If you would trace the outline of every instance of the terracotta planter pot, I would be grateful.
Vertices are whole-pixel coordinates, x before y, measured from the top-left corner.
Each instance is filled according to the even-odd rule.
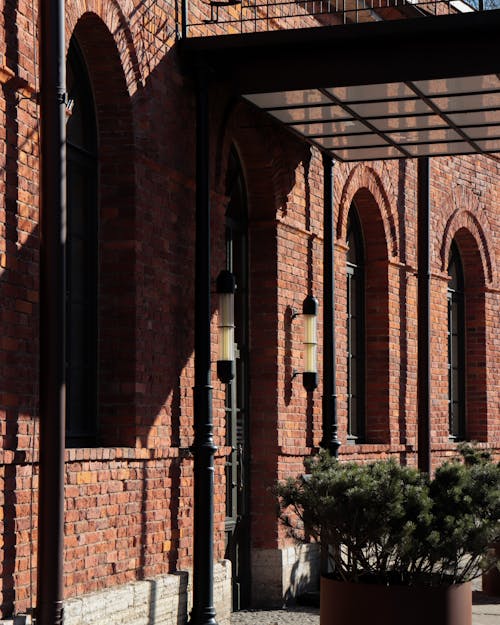
[[[483,590],[487,595],[492,596],[500,596],[500,572],[498,565],[492,569],[488,572],[483,575],[482,580],[482,586]],[[496,557],[500,562],[500,543],[496,543],[494,546]]]
[[[442,588],[394,586],[385,586],[374,584],[358,584],[335,581],[322,577],[320,597],[320,625],[472,625],[472,593],[470,583],[447,586]]]

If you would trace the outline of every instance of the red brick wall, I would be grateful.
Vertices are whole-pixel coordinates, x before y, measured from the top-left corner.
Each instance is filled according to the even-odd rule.
[[[67,4],[67,41],[74,31],[86,57],[96,99],[100,146],[100,440],[97,448],[66,451],[65,583],[67,597],[191,566],[192,549],[192,415],[194,294],[195,106],[191,80],[180,72],[175,45],[176,26],[173,6],[165,1],[139,5],[91,1]],[[285,544],[270,488],[276,479],[302,471],[302,458],[315,452],[321,439],[321,386],[308,396],[294,373],[302,368],[302,320],[291,316],[309,292],[320,299],[319,328],[322,320],[323,189],[321,157],[244,103],[234,104],[222,88],[214,90],[211,113],[213,279],[224,262],[225,171],[229,149],[234,144],[240,156],[248,190],[250,257],[250,361],[251,539],[253,548],[273,549]],[[342,457],[364,461],[390,455],[416,465],[417,433],[417,355],[416,164],[410,161],[335,166],[335,249],[338,409]],[[0,30],[0,82],[0,428],[0,534],[3,538],[0,589],[2,617],[35,604],[38,378],[38,129],[36,104],[27,98],[36,91],[32,4],[4,2]],[[496,234],[500,228],[499,164],[485,158],[433,159],[431,171],[432,205],[432,432],[435,464],[454,453],[456,446],[448,442],[446,313],[447,261],[454,237],[464,258],[468,296],[467,331],[469,362],[467,388],[470,436],[500,451],[499,383],[500,315]],[[346,445],[346,396],[345,267],[347,214],[353,198],[357,204],[367,243],[368,275],[367,445]],[[214,374],[214,430],[216,442],[215,555],[220,559],[224,552],[224,466],[225,454],[224,390]],[[213,301],[213,351],[216,355],[216,305]],[[321,331],[318,358],[321,378]]]

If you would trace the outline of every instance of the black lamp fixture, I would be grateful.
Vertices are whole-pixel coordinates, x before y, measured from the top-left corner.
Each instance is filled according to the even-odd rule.
[[[304,358],[303,385],[306,390],[310,392],[315,390],[318,385],[317,356],[317,329],[318,301],[314,296],[309,295],[304,299],[302,312],[304,320]]]
[[[222,270],[217,277],[216,288],[218,294],[219,306],[219,320],[218,324],[219,332],[219,354],[217,362],[217,374],[220,381],[224,383],[228,383],[234,378],[235,368],[234,327],[234,296],[236,288],[236,283],[234,274],[228,270]]]
[[[304,367],[302,372],[304,388],[309,392],[314,391],[318,385],[317,356],[317,329],[318,301],[313,295],[309,295],[303,300],[302,312],[304,329],[303,350],[303,357]],[[292,320],[302,314],[293,309]],[[292,379],[298,375],[300,371],[294,371]]]

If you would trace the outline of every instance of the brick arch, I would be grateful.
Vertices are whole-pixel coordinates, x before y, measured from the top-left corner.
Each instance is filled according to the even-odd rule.
[[[266,219],[271,216],[275,217],[279,210],[286,211],[288,194],[295,184],[294,169],[300,161],[304,162],[310,158],[309,147],[277,128],[273,131],[266,123],[261,128],[255,124],[255,119],[249,115],[248,106],[239,101],[229,100],[220,120],[220,130],[217,141],[215,185],[219,192],[224,193],[226,165],[229,153],[233,146],[237,151],[243,171],[248,191],[249,215],[254,219]]]
[[[392,208],[388,195],[378,174],[373,168],[363,164],[359,164],[352,169],[343,188],[339,205],[336,234],[338,239],[345,240],[346,236],[348,214],[353,200],[357,195],[357,203],[362,202],[370,210],[376,207],[380,213],[384,236],[387,258],[394,258],[398,256],[398,248],[395,212]]]
[[[131,278],[136,272],[135,240],[136,236],[136,214],[134,128],[130,95],[118,48],[107,24],[94,13],[86,11],[77,20],[71,36],[75,38],[84,56],[94,96],[98,131],[99,191],[98,195],[99,207],[98,246],[99,271],[98,314],[99,401],[98,416],[99,425],[98,442],[107,445],[131,445],[135,443],[133,424],[135,398],[134,389],[136,355],[135,348],[135,320],[136,286]]]
[[[71,37],[77,28],[80,20],[93,20],[93,24],[101,22],[109,34],[108,42],[101,36],[99,44],[103,47],[98,50],[101,62],[108,62],[107,55],[115,56],[117,53],[122,73],[125,78],[126,85],[130,96],[143,84],[138,57],[133,41],[133,37],[129,25],[129,21],[126,15],[131,15],[135,9],[131,0],[120,3],[116,0],[80,0],[66,2],[66,45],[68,46]]]
[[[484,283],[490,286],[494,281],[494,266],[492,262],[488,241],[492,240],[491,235],[486,227],[482,225],[476,215],[469,210],[457,209],[452,213],[445,227],[440,253],[441,267],[441,271],[446,272],[447,268],[452,241],[461,233],[460,238],[464,249],[460,252],[466,254],[470,265],[480,270]],[[469,236],[465,236],[467,232]]]
[[[364,400],[365,422],[365,443],[383,444],[390,442],[392,436],[390,414],[391,364],[390,360],[391,344],[391,322],[389,312],[389,294],[391,290],[393,277],[389,270],[390,262],[397,254],[397,240],[394,220],[388,199],[379,177],[372,169],[364,165],[359,165],[353,169],[344,187],[340,203],[337,227],[337,237],[345,242],[347,237],[347,222],[350,209],[355,206],[359,218],[364,244],[364,347],[365,393]],[[343,261],[339,258],[337,263],[340,268]]]
[[[445,226],[440,251],[441,271],[447,273],[452,242],[456,243],[463,263],[465,303],[465,335],[466,351],[465,374],[466,437],[473,440],[486,441],[488,437],[487,365],[486,289],[496,281],[495,268],[491,255],[493,240],[488,225],[481,217],[481,210],[479,198],[463,187],[457,186],[451,193],[448,199],[449,206],[456,209],[451,213]]]

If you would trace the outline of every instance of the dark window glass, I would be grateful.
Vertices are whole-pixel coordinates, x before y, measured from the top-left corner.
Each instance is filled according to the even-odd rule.
[[[67,125],[67,239],[66,262],[67,298],[67,339],[66,348],[67,410],[66,437],[68,446],[82,446],[95,444],[97,431],[97,329],[98,249],[97,240],[98,218],[97,183],[97,133],[94,100],[84,59],[76,41],[71,39],[67,60],[67,89],[72,106]]]
[[[448,288],[448,388],[449,416],[449,434],[452,439],[464,439],[465,433],[465,303],[463,269],[459,251],[457,245],[453,243],[451,249],[448,270],[450,277]]]
[[[346,267],[347,273],[347,367],[348,439],[353,442],[363,442],[365,435],[365,414],[364,410],[365,398],[364,373],[365,351],[364,324],[364,265],[363,242],[361,227],[355,207],[352,206],[348,217],[347,234],[347,242],[348,246]]]

